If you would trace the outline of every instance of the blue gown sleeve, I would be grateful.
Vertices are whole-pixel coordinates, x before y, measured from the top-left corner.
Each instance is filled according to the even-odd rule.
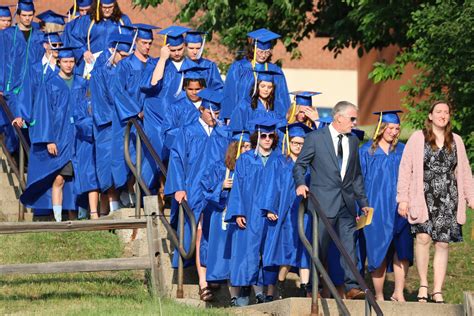
[[[128,75],[128,71],[126,67],[122,67],[120,62],[116,74],[112,79],[112,93],[117,113],[121,121],[125,121],[132,117],[136,116],[142,111],[142,107],[136,99],[130,96],[127,92],[126,86],[127,82]]]
[[[186,167],[188,153],[187,152],[187,146],[184,127],[179,132],[171,148],[169,163],[167,180],[165,186],[165,195],[173,194],[178,191],[186,191],[186,180],[185,165]]]
[[[233,185],[232,189],[229,195],[229,198],[227,210],[225,218],[225,222],[235,222],[237,216],[242,216],[247,217],[245,210],[244,203],[247,197],[244,191],[244,186],[246,178],[245,171],[245,167],[243,159],[239,158],[236,163]]]
[[[151,85],[151,81],[155,67],[146,67],[146,68],[141,78],[140,83],[140,91],[147,94],[148,97],[156,97],[160,93],[161,89],[162,91],[164,74],[162,79],[158,81],[156,85]],[[166,71],[166,67],[165,65],[165,69]]]
[[[286,115],[291,104],[290,97],[287,85],[286,79],[283,73],[280,75],[275,75],[275,87],[276,85],[275,94],[275,100],[274,107],[275,111],[278,115],[280,117],[284,118]]]
[[[229,194],[229,190],[224,190],[222,186],[224,181],[225,174],[226,173],[222,174],[222,169],[215,165],[211,165],[206,171],[202,178],[201,183],[201,187],[203,191],[204,197],[208,203],[213,205],[217,211],[224,211],[227,199]]]
[[[93,142],[93,122],[91,114],[92,108],[91,110],[90,101],[86,99],[84,99],[78,103],[74,110],[74,122],[76,129],[77,133],[77,137],[82,140],[91,143]]]
[[[34,126],[30,127],[30,139],[32,144],[49,143],[57,143],[54,134],[53,114],[53,110],[51,107],[52,102],[49,101],[48,84],[41,84],[39,88],[34,102],[33,113],[33,117],[35,118],[36,122]]]
[[[108,73],[100,67],[98,70],[94,70],[90,80],[89,81],[89,88],[91,93],[91,97],[93,118],[99,126],[112,121],[111,113],[109,113],[110,109],[113,108],[113,101],[109,93],[109,90],[107,85],[107,78],[104,76]],[[110,117],[104,117],[108,115]]]
[[[220,91],[224,88],[224,84],[217,66],[214,62],[210,62],[210,66],[209,73],[210,80],[208,88],[212,88],[211,89]]]
[[[234,109],[230,117],[230,128],[233,130],[247,130],[246,126],[248,122],[249,118],[249,112],[251,111],[250,104],[245,103],[247,102],[242,102]]]
[[[221,104],[221,116],[226,119],[231,118],[232,112],[233,114],[234,109],[237,105],[237,85],[239,80],[239,76],[241,71],[238,62],[234,62],[231,66],[227,74],[225,82],[223,89],[223,100]]]
[[[6,64],[5,66],[6,58],[6,52],[7,46],[5,42],[5,39],[4,32],[0,32],[0,92],[4,92],[5,91],[4,86],[5,88],[5,78]]]
[[[261,190],[261,199],[259,199],[260,203],[259,207],[262,211],[262,216],[266,216],[268,212],[279,215],[279,208],[280,200],[282,192],[281,187],[282,182],[280,177],[281,173],[285,171],[280,164],[274,164],[264,169],[261,187],[266,189]]]

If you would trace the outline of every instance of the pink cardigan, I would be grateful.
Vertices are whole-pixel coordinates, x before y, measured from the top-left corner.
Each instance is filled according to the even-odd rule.
[[[408,221],[412,224],[422,223],[428,221],[428,210],[424,194],[424,185],[423,181],[424,171],[424,136],[422,131],[417,131],[412,134],[405,147],[400,165],[397,189],[397,203],[407,202],[409,209]],[[470,207],[474,207],[474,182],[464,144],[460,136],[453,133],[457,151],[457,166],[455,171],[458,191],[458,199],[457,222],[462,225],[466,222],[466,200]]]

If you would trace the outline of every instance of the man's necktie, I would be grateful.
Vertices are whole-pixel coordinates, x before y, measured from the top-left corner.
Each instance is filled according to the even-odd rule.
[[[339,134],[338,136],[339,140],[338,139],[337,156],[338,160],[339,168],[342,169],[343,155],[343,151],[342,140],[344,135],[343,134]]]

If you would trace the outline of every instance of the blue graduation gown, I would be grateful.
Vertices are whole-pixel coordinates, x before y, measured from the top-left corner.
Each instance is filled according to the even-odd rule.
[[[210,219],[207,240],[207,249],[211,250],[203,251],[203,245],[200,246],[201,262],[206,262],[206,280],[209,282],[218,282],[230,279],[230,256],[232,231],[235,229],[235,223],[228,223],[224,222],[229,193],[229,190],[224,190],[222,187],[226,174],[226,168],[223,161],[219,161],[209,166],[201,181],[201,185],[206,202],[205,211],[210,214]],[[228,176],[232,178],[234,172],[230,171]],[[203,258],[205,253],[207,256]]]
[[[76,149],[75,153],[77,166],[77,172],[75,175],[76,193],[79,194],[86,193],[90,191],[97,190],[99,187],[98,179],[96,171],[95,152],[95,142],[93,132],[93,128],[92,107],[90,98],[85,98],[77,104],[74,110],[74,121],[76,129]]]
[[[207,69],[202,71],[206,74],[205,75],[206,87],[215,90],[220,91],[224,88],[224,83],[222,79],[216,63],[208,59],[204,58],[200,58],[199,60],[193,61],[200,66]]]
[[[272,151],[265,166],[264,165],[260,156],[254,154],[254,150],[250,150],[240,156],[236,163],[233,187],[230,193],[225,221],[231,223],[235,223],[237,216],[245,216],[247,225],[245,229],[236,228],[232,233],[232,241],[230,263],[230,280],[232,286],[264,285],[275,284],[277,275],[272,272],[264,270],[261,260],[264,250],[265,240],[269,221],[263,216],[260,207],[261,200],[263,196],[262,192],[267,189],[262,184],[262,178],[264,171],[267,167],[271,168],[272,164],[278,164],[282,158],[281,154],[276,151]]]
[[[262,193],[264,197],[261,202],[262,216],[266,216],[268,212],[275,213],[278,217],[277,221],[268,221],[268,230],[265,242],[263,258],[263,265],[266,267],[286,265],[299,268],[309,268],[311,263],[310,256],[300,240],[298,230],[298,213],[302,198],[296,195],[296,190],[292,172],[295,163],[289,158],[282,158],[280,163],[272,165],[271,168],[265,168],[264,179],[264,187],[266,188]],[[311,241],[312,231],[312,222],[308,213],[304,214],[304,224],[306,236]],[[309,172],[306,178],[309,185]]]
[[[405,144],[399,142],[394,151],[389,152],[388,156],[379,146],[373,155],[369,151],[372,144],[372,140],[360,147],[360,162],[365,184],[365,188],[370,205],[374,208],[372,223],[364,227],[363,231],[365,236],[365,245],[360,242],[360,247],[364,247],[367,253],[368,265],[368,270],[373,271],[380,267],[384,259],[387,258],[387,266],[391,268],[391,264],[393,257],[393,251],[396,251],[397,255],[400,260],[408,260],[411,264],[413,261],[413,240],[409,230],[409,225],[406,219],[399,216],[397,210],[396,193],[399,167]],[[365,262],[365,258],[362,258],[361,262]]]
[[[232,113],[237,106],[245,99],[250,100],[250,93],[253,91],[255,82],[254,72],[251,63],[248,59],[244,58],[234,62],[231,66],[227,74],[223,92],[224,94],[224,98],[221,107],[221,118],[231,118]],[[290,98],[285,77],[280,67],[272,63],[266,63],[269,70],[278,74],[274,77],[275,91],[275,111],[284,118],[290,105]]]
[[[76,62],[79,66],[77,70],[81,74],[82,74],[84,67],[83,53],[89,49],[89,45],[91,53],[95,53],[107,50],[109,42],[109,36],[115,32],[122,32],[121,25],[132,25],[131,21],[127,15],[123,14],[119,22],[115,22],[111,20],[103,20],[97,23],[91,20],[90,15],[83,16],[76,19],[71,22],[73,25],[68,30],[66,38],[69,45],[73,47],[80,47],[75,51],[76,57]]]
[[[36,123],[31,129],[39,130],[32,134],[27,183],[27,187],[20,199],[25,206],[37,209],[52,209],[51,191],[52,183],[59,172],[67,163],[72,162],[75,172],[77,168],[75,157],[75,140],[74,109],[85,99],[87,83],[82,77],[75,76],[71,90],[59,75],[55,75],[43,84],[38,91],[35,101],[33,114],[36,119]],[[73,179],[67,177],[63,190],[63,208],[71,210],[76,209]],[[58,156],[52,156],[47,152],[47,143],[55,143],[58,149]]]
[[[263,104],[259,99],[257,103],[257,107],[254,111],[251,107],[250,100],[242,100],[238,107],[234,111],[230,119],[230,128],[233,130],[253,130],[253,126],[249,126],[248,123],[257,118],[263,117],[267,117],[283,119],[285,117],[279,115],[278,112],[274,111],[267,110]]]
[[[111,91],[115,108],[112,125],[113,143],[112,172],[114,185],[118,188],[125,186],[130,172],[126,164],[123,152],[124,148],[123,143],[123,139],[126,125],[129,119],[137,116],[143,109],[144,102],[147,92],[140,89],[140,83],[144,71],[146,71],[150,68],[154,68],[155,62],[153,59],[149,58],[146,63],[142,63],[135,55],[131,55],[120,62],[117,67],[111,83]],[[147,163],[147,159],[143,160],[142,175],[148,174],[152,173],[151,168]],[[131,143],[132,158],[135,154],[134,147],[135,137],[134,133],[130,137]]]
[[[112,168],[111,164],[113,147],[113,128],[112,126],[115,115],[115,109],[114,98],[111,93],[110,84],[111,79],[116,75],[116,68],[108,65],[104,62],[95,67],[91,74],[91,78],[89,82],[91,94],[93,130],[95,149],[95,153],[96,171],[100,190],[104,192],[114,185],[112,174]],[[98,59],[106,59],[109,54],[103,53]]]
[[[223,127],[215,127],[212,131],[209,137],[198,119],[192,123],[180,129],[172,146],[170,155],[167,179],[164,190],[165,195],[171,195],[178,191],[186,191],[188,204],[192,209],[197,222],[198,221],[205,206],[205,202],[202,188],[200,183],[207,166],[223,159],[229,141],[229,137],[227,129]],[[188,249],[190,244],[190,230],[189,223],[186,219],[184,246]],[[177,254],[173,258],[173,263],[177,265]],[[208,218],[203,221],[204,226],[208,226]],[[206,242],[205,238],[200,243]],[[176,214],[171,214],[172,218]]]

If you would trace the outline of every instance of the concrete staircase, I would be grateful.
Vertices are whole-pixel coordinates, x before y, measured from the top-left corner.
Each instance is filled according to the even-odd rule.
[[[20,194],[19,185],[17,180],[15,176],[8,166],[7,161],[0,149],[0,221],[18,221],[19,202],[18,202]],[[31,220],[31,212],[24,215],[26,220]]]

